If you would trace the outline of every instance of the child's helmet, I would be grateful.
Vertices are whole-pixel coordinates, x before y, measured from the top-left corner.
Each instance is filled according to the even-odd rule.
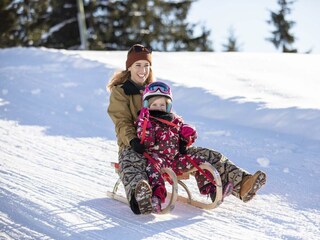
[[[154,96],[163,96],[169,98],[172,101],[170,102],[169,104],[168,102],[166,111],[171,113],[172,103],[170,103],[172,102],[173,99],[170,87],[166,84],[162,82],[158,81],[154,82],[153,82],[146,86],[143,95],[143,107],[148,107],[148,99]]]

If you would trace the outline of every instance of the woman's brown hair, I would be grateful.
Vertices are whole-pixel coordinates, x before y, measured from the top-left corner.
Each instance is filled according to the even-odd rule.
[[[107,90],[112,91],[112,87],[118,85],[123,84],[123,83],[131,78],[131,74],[130,71],[126,70],[122,71],[115,72],[115,73],[112,77],[107,86]],[[150,68],[149,76],[148,77],[144,84],[146,85],[150,83],[155,81],[153,73],[152,68]]]

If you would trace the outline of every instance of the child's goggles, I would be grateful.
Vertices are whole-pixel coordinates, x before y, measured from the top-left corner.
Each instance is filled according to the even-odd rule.
[[[170,87],[164,83],[160,82],[154,82],[150,84],[146,87],[148,92],[153,93],[159,90],[161,92],[165,94],[169,94],[170,92]]]

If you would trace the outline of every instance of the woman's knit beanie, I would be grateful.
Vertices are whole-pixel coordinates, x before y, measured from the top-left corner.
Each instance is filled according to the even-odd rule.
[[[147,60],[152,66],[152,51],[144,46],[139,44],[134,44],[129,50],[127,56],[126,65],[126,69],[127,69],[135,62],[139,60]]]

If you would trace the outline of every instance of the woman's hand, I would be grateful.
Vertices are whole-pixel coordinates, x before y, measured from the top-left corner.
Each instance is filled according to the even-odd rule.
[[[179,153],[182,154],[186,154],[187,152],[187,145],[188,143],[182,140],[180,140],[179,145]]]
[[[144,144],[142,144],[141,145],[140,140],[139,138],[135,138],[130,141],[130,145],[135,152],[142,154],[145,152],[145,148]]]

